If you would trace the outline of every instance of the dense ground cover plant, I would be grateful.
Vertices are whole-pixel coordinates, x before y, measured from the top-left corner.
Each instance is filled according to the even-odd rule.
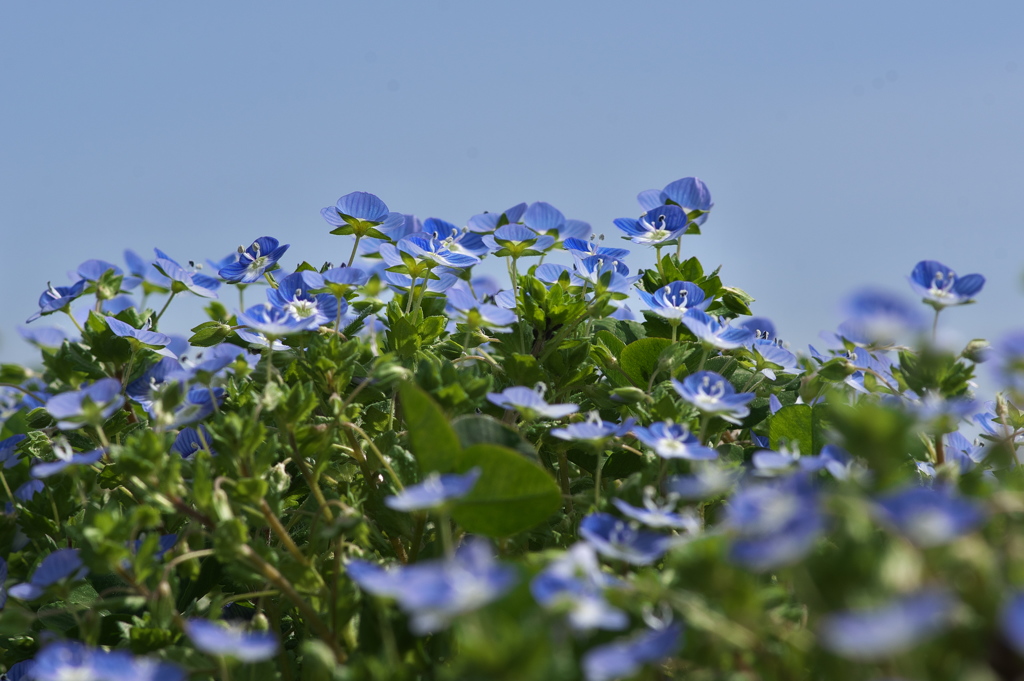
[[[807,352],[786,346],[769,319],[751,315],[752,298],[682,251],[706,224],[714,204],[702,181],[686,178],[639,195],[639,217],[614,220],[630,250],[592,239],[592,227],[540,202],[474,216],[464,226],[392,212],[378,196],[355,191],[321,212],[333,233],[351,238],[339,247],[340,267],[299,261],[274,237],[261,237],[224,259],[185,267],[158,249],[151,261],[128,251],[125,268],[99,259],[84,262],[68,286],[48,286],[22,333],[42,351],[38,368],[3,365],[0,374],[0,586],[0,658],[9,679],[620,679],[1013,679],[1024,673],[1024,484],[1016,452],[1023,430],[1024,335],[952,349],[941,343],[941,322],[982,292],[984,280],[926,259],[910,270],[909,287],[932,310],[887,291],[859,291],[847,301],[848,321]],[[163,314],[178,295],[208,298],[207,315],[186,340],[159,328]],[[970,379],[984,359],[1007,390],[990,403],[977,401]],[[479,272],[485,261],[505,263],[506,285]],[[35,321],[54,314],[70,319],[75,334]]]

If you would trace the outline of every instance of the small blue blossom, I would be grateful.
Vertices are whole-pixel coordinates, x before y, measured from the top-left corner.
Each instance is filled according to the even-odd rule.
[[[493,234],[484,236],[483,241],[497,257],[513,257],[540,256],[555,244],[555,237],[540,234],[526,226],[518,224],[510,224],[497,228]]]
[[[531,581],[530,589],[535,599],[542,607],[566,612],[571,628],[578,630],[602,629],[609,630],[622,630],[628,625],[628,617],[625,612],[610,605],[603,596],[603,590],[618,583],[615,579],[601,572],[594,548],[585,542],[578,542],[568,548],[564,555],[553,561]]]
[[[636,244],[658,245],[679,237],[686,229],[689,222],[683,209],[676,205],[662,205],[646,212],[639,220],[630,218],[618,218],[613,221],[616,227],[625,232],[628,238]]]
[[[104,318],[112,332],[117,336],[131,340],[135,346],[146,346],[152,349],[162,349],[171,343],[172,339],[168,335],[146,329],[138,329],[111,316]],[[170,350],[164,350],[159,353],[174,356]]]
[[[444,474],[430,473],[421,483],[406,488],[398,494],[386,497],[384,501],[389,508],[400,511],[409,512],[433,509],[465,496],[471,491],[479,479],[482,472],[478,466],[463,474]]]
[[[432,235],[436,239],[440,240],[449,251],[456,254],[467,254],[479,258],[488,252],[489,248],[480,235],[467,229],[460,229],[453,224],[436,218],[428,218],[423,224],[423,231]]]
[[[289,247],[288,243],[280,246],[277,239],[265,236],[257,239],[247,248],[238,247],[238,258],[234,261],[225,265],[219,269],[218,274],[226,281],[246,284],[256,282],[279,261]]]
[[[931,547],[947,543],[976,529],[985,521],[987,514],[981,505],[967,498],[955,494],[947,487],[924,487],[915,485],[883,495],[876,500],[879,518],[919,547]]]
[[[202,424],[197,428],[188,427],[181,430],[176,437],[171,447],[171,450],[178,453],[182,458],[189,458],[197,452],[201,450],[205,450],[212,454],[216,454],[211,445],[212,439],[207,429]]]
[[[5,469],[15,466],[18,462],[18,458],[15,454],[19,444],[27,439],[27,435],[23,434],[16,434],[0,441],[0,461]]]
[[[286,311],[294,318],[301,321],[311,318],[315,320],[314,326],[322,326],[328,324],[334,324],[347,309],[347,302],[341,303],[344,307],[339,307],[339,299],[331,294],[326,293],[312,294],[312,290],[324,289],[325,285],[323,278],[319,273],[308,271],[301,271],[289,275],[280,280],[277,288],[268,290],[267,295],[270,304]]]
[[[701,529],[701,523],[697,515],[688,509],[678,513],[674,511],[678,497],[671,495],[665,504],[658,504],[654,499],[655,491],[653,487],[645,487],[643,498],[644,508],[635,507],[620,499],[613,499],[612,503],[627,517],[649,527],[660,529],[666,528],[684,530],[689,534],[697,534]]]
[[[89,648],[76,641],[59,641],[48,645],[37,654],[24,678],[36,681],[185,681],[186,673],[176,665],[149,658],[135,657],[123,650],[105,650],[98,648]],[[8,678],[20,678],[9,675],[14,671],[13,666],[8,673]]]
[[[120,381],[114,378],[105,378],[77,391],[64,392],[49,398],[46,403],[46,409],[58,422],[58,428],[65,430],[75,429],[85,424],[98,425],[113,415],[124,403]]]
[[[473,255],[453,251],[449,248],[450,244],[424,233],[410,235],[400,239],[396,246],[399,251],[410,254],[417,261],[454,269],[462,269],[473,266],[480,262],[480,258]]]
[[[674,537],[637,529],[607,513],[597,512],[584,517],[580,524],[579,531],[580,536],[595,548],[599,553],[607,558],[621,560],[636,565],[647,565],[656,561],[678,540]]]
[[[730,559],[749,569],[761,572],[794,563],[807,554],[824,531],[825,526],[816,491],[802,476],[797,475],[775,480],[770,483],[748,484],[736,492],[728,502],[724,526],[736,533],[730,552]]]
[[[692,307],[684,311],[682,321],[697,338],[706,344],[722,350],[733,349],[746,346],[753,340],[753,334],[746,328],[730,326],[715,319],[701,310]]]
[[[660,197],[663,202],[670,201],[680,206],[688,213],[695,211],[709,212],[714,205],[710,193],[704,182],[695,177],[687,177],[675,181],[667,185],[663,190]]]
[[[303,332],[318,327],[318,318],[314,315],[303,317],[297,317],[288,309],[267,303],[251,306],[246,311],[237,313],[237,319],[240,324],[270,339],[278,339],[293,333]]]
[[[57,461],[36,464],[31,469],[31,475],[38,479],[46,478],[63,471],[70,466],[83,465],[90,465],[99,461],[105,452],[102,448],[83,453],[74,453],[67,441],[61,439],[54,442],[52,450]]]
[[[494,331],[508,331],[517,319],[516,314],[511,310],[477,300],[472,294],[459,288],[453,288],[448,291],[447,300],[447,309],[453,321],[465,324],[472,328],[481,328],[485,327]]]
[[[682,382],[672,378],[672,385],[680,396],[703,413],[717,416],[731,423],[737,424],[750,413],[748,405],[755,397],[755,393],[737,393],[732,385],[722,375],[709,371],[701,371],[689,376]]]
[[[597,412],[591,412],[586,421],[573,423],[563,428],[557,428],[550,431],[551,435],[560,439],[567,440],[598,442],[613,437],[620,437],[628,432],[633,426],[633,419],[628,419],[623,425],[601,420]]]
[[[672,476],[666,482],[666,490],[684,500],[699,501],[720,495],[732,489],[742,474],[741,469],[729,469],[716,465],[706,465],[698,468],[693,475]]]
[[[630,250],[624,249],[599,246],[593,241],[574,238],[568,238],[563,241],[562,247],[574,255],[582,259],[594,255],[601,255],[616,260],[622,260],[630,254]]]
[[[642,442],[653,450],[658,456],[668,459],[678,458],[692,460],[710,460],[718,457],[718,452],[702,445],[694,434],[684,424],[667,421],[653,423],[647,427],[634,427],[633,434]]]
[[[23,338],[37,347],[46,350],[53,350],[62,347],[63,343],[71,337],[66,331],[58,327],[37,327],[18,327],[18,331]]]
[[[681,320],[689,309],[694,309],[702,311],[707,308],[711,301],[705,297],[704,291],[691,282],[674,281],[651,294],[639,289],[638,293],[655,314],[668,319]]]
[[[218,279],[201,273],[187,270],[160,249],[154,249],[157,257],[153,264],[154,268],[169,279],[171,291],[176,293],[187,290],[201,297],[210,298],[218,298],[216,291],[222,284]]]
[[[841,334],[851,342],[862,345],[888,346],[893,344],[907,335],[921,331],[923,327],[923,319],[917,308],[913,306],[901,297],[886,291],[864,289],[853,294],[845,302],[843,307],[847,320],[841,327]]]
[[[519,223],[528,207],[525,202],[516,205],[502,212],[486,212],[472,216],[467,222],[467,227],[472,231],[478,233],[484,233],[493,232],[500,224]]]
[[[972,274],[958,277],[954,271],[941,263],[931,260],[923,260],[916,265],[908,280],[912,289],[922,297],[924,301],[937,309],[949,306],[960,305],[971,302],[974,297],[984,287],[985,279],[981,274]]]
[[[337,227],[348,225],[356,226],[360,223],[368,223],[374,225],[379,225],[385,222],[390,212],[386,204],[376,196],[367,192],[353,192],[340,197],[335,206],[326,207],[321,210],[322,217],[331,225]]]
[[[65,311],[72,302],[82,295],[88,282],[83,279],[76,282],[70,286],[63,286],[55,287],[48,283],[47,288],[41,295],[38,302],[40,310],[28,318],[26,323],[30,323],[42,316],[61,311]]]
[[[9,590],[10,595],[21,600],[34,600],[42,595],[47,587],[65,579],[75,581],[82,578],[89,573],[83,564],[77,549],[61,549],[51,553],[45,557],[35,569],[29,581],[12,586]]]
[[[836,654],[846,658],[861,661],[880,660],[906,651],[921,642],[937,634],[948,626],[956,602],[951,594],[942,589],[928,589],[895,599],[888,604],[873,610],[847,611],[831,615],[823,619],[819,629],[821,642],[824,647]]]
[[[277,653],[280,646],[275,636],[271,632],[247,631],[238,627],[221,625],[205,619],[190,619],[185,622],[184,631],[197,649],[211,655],[229,656],[244,662],[257,662],[273,658]]]
[[[516,571],[513,567],[497,563],[489,546],[485,540],[470,539],[463,543],[452,560],[428,561],[386,570],[365,561],[351,561],[347,567],[348,574],[362,589],[376,595],[395,599],[402,610],[411,616],[410,628],[416,635],[424,635],[444,629],[458,616],[475,610],[497,599],[514,586],[517,580]]]
[[[544,399],[544,384],[539,384],[534,390],[523,386],[514,386],[506,389],[500,393],[488,393],[487,398],[490,402],[505,409],[514,409],[519,411],[525,419],[532,420],[539,418],[557,419],[575,413],[579,410],[578,405],[565,403],[561,404],[548,404]]]
[[[566,220],[563,214],[553,206],[545,202],[535,202],[526,209],[522,216],[522,222],[536,233],[555,236],[559,239],[575,238],[580,239],[587,239],[591,234],[591,228],[588,223],[577,220]]]
[[[676,653],[683,644],[683,624],[675,623],[660,629],[652,629],[630,638],[595,647],[583,655],[582,665],[586,681],[610,681],[633,676],[643,665],[660,662]]]

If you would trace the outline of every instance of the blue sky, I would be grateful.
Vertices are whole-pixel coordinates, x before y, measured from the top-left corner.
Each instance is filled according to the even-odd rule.
[[[637,214],[636,193],[693,174],[707,181],[717,205],[701,237],[688,237],[684,249],[757,298],[754,312],[774,319],[782,337],[799,350],[839,322],[838,302],[857,286],[878,285],[908,293],[906,277],[919,259],[939,259],[963,274],[980,271],[989,280],[976,305],[946,312],[943,324],[964,341],[1024,325],[1023,255],[1018,246],[1024,199],[1024,6],[1018,3],[890,2],[495,2],[380,0],[373,2],[6,3],[0,10],[0,222],[2,238],[0,361],[32,361],[35,354],[15,330],[33,311],[47,281],[67,283],[65,273],[90,257],[120,262],[125,247],[148,255],[155,245],[181,261],[220,257],[264,234],[293,245],[284,263],[341,261],[351,242],[330,234],[318,211],[352,190],[374,191],[394,210],[461,223],[474,213],[542,199],[618,241],[612,219]],[[199,322],[193,306],[169,314],[164,331],[180,332]],[[629,264],[648,267],[653,257],[638,247]]]

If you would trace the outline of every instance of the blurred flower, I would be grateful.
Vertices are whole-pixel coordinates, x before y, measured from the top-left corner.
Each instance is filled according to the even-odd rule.
[[[59,439],[53,442],[53,452],[57,460],[53,462],[40,463],[31,467],[31,475],[38,479],[49,477],[64,470],[69,466],[82,465],[89,465],[97,462],[103,457],[104,449],[98,449],[83,453],[75,453],[65,439]]]
[[[634,675],[644,664],[655,663],[672,656],[681,647],[683,639],[683,624],[675,623],[660,629],[649,630],[638,635],[593,648],[583,655],[582,664],[586,681],[611,681]]]
[[[244,662],[257,662],[270,659],[277,654],[280,647],[276,638],[271,632],[249,631],[233,626],[226,626],[204,619],[189,619],[184,624],[184,631],[197,649],[208,654],[233,657]]]
[[[636,565],[647,565],[659,559],[676,541],[675,537],[632,528],[629,524],[607,513],[597,512],[584,517],[580,524],[579,531],[580,536],[591,545],[602,555],[608,558],[621,560]]]
[[[807,553],[824,530],[825,526],[816,491],[803,475],[794,475],[787,478],[776,479],[770,482],[749,484],[739,489],[728,501],[724,526],[736,533],[730,552],[731,559],[743,566],[759,572],[794,563]]]
[[[665,504],[658,504],[654,499],[655,489],[649,486],[644,489],[643,499],[644,507],[640,508],[633,506],[618,498],[612,500],[613,504],[627,517],[649,527],[661,529],[666,528],[684,530],[689,534],[697,534],[701,529],[701,522],[694,512],[688,509],[678,513],[674,511],[678,497],[672,494]]]
[[[840,656],[856,660],[878,660],[903,652],[938,633],[948,625],[956,601],[951,594],[941,589],[927,589],[894,600],[884,606],[873,610],[847,611],[828,616],[820,623],[819,636],[823,646]]]
[[[984,522],[987,514],[981,505],[967,498],[955,494],[947,487],[924,487],[914,485],[876,498],[879,518],[920,547],[929,547],[947,543],[974,530]]]
[[[572,404],[549,404],[543,399],[545,384],[538,384],[537,388],[532,389],[522,386],[514,386],[506,389],[500,393],[487,393],[487,399],[494,404],[505,409],[516,409],[528,420],[540,418],[557,419],[579,411],[578,405]]]
[[[431,473],[419,484],[407,487],[403,491],[396,495],[386,497],[384,502],[391,509],[408,512],[432,509],[441,506],[450,501],[461,498],[469,493],[478,481],[482,471],[479,467],[474,467],[464,474],[450,474],[440,475],[436,473]]]
[[[58,428],[65,430],[76,429],[85,424],[99,425],[114,414],[125,403],[121,391],[121,382],[114,378],[104,378],[79,390],[60,393],[49,398],[46,403],[45,408],[58,422]]]
[[[923,319],[917,308],[908,303],[904,298],[886,291],[870,289],[863,289],[853,294],[845,301],[844,310],[847,320],[840,326],[840,334],[851,342],[863,345],[876,345],[885,346],[892,345],[912,333],[917,333],[923,329]]]
[[[61,549],[51,553],[45,557],[35,569],[29,581],[12,586],[9,590],[10,595],[22,600],[34,600],[43,594],[47,587],[65,579],[73,581],[80,579],[89,573],[83,565],[78,549]]]
[[[550,431],[551,435],[560,439],[567,440],[599,442],[612,437],[619,437],[626,434],[633,426],[634,421],[630,417],[624,424],[617,424],[602,420],[596,412],[590,412],[586,421],[572,423],[563,428],[555,428]]]
[[[76,641],[58,641],[48,645],[37,654],[26,677],[39,681],[184,681],[186,677],[184,670],[172,664],[147,658],[137,658],[123,650],[104,650],[100,648],[90,648]]]
[[[576,542],[562,556],[551,563],[531,581],[530,590],[536,600],[543,608],[565,610],[571,626],[578,630],[598,629],[621,630],[628,625],[628,616],[622,611],[610,605],[603,596],[603,589],[618,583],[615,579],[602,573],[592,546],[584,542]]]

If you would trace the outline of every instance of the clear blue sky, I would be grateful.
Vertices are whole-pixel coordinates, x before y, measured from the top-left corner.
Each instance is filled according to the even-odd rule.
[[[126,246],[147,256],[156,245],[181,261],[219,257],[263,234],[293,244],[285,263],[341,261],[351,242],[330,234],[318,211],[352,190],[374,191],[394,210],[461,223],[474,213],[542,199],[618,240],[611,219],[637,215],[636,193],[691,174],[706,180],[717,204],[702,237],[687,237],[686,250],[756,297],[755,312],[774,319],[782,336],[799,350],[840,321],[836,303],[853,288],[874,283],[910,293],[904,278],[920,258],[939,259],[963,274],[981,271],[989,280],[976,305],[945,314],[965,339],[1024,325],[1020,237],[1024,208],[1024,5],[1016,2],[699,2],[379,1],[367,2],[5,3],[0,10],[0,281],[0,361],[29,361],[36,355],[17,333],[48,281],[67,283],[64,273],[91,257],[119,262]],[[178,332],[199,321],[182,313],[168,318]],[[644,267],[653,261],[638,249],[630,264]]]

